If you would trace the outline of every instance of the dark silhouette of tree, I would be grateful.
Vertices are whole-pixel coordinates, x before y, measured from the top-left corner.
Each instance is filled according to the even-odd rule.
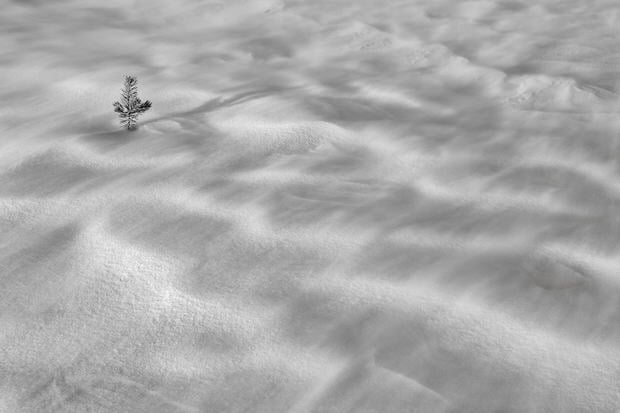
[[[114,102],[114,111],[119,114],[121,127],[126,128],[128,130],[133,130],[137,128],[137,119],[138,115],[143,113],[152,107],[152,103],[148,100],[142,102],[137,96],[137,78],[134,76],[125,76],[124,86],[121,92],[121,102]]]

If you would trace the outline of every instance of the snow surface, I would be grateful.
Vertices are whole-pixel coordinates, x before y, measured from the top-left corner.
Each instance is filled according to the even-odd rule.
[[[231,0],[221,1],[105,0],[0,0],[0,412],[394,413],[399,412],[620,412],[620,71],[620,8],[612,0],[414,0]],[[138,76],[140,98],[154,101],[135,133],[121,131],[112,109],[126,73]]]

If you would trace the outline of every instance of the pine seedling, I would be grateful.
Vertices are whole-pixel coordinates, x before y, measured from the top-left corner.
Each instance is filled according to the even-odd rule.
[[[137,127],[137,119],[138,115],[143,113],[152,107],[152,103],[148,100],[142,102],[137,96],[137,78],[134,76],[125,76],[124,86],[121,92],[121,102],[114,102],[114,111],[119,114],[120,122],[122,127],[128,130],[135,130]]]

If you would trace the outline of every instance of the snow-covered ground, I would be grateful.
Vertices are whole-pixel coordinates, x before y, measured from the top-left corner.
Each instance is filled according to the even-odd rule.
[[[399,412],[618,412],[620,407],[620,9],[616,0],[385,0],[216,0],[0,1],[0,412],[394,413]],[[126,73],[138,76],[140,98],[153,100],[153,108],[141,117],[138,132],[121,131],[112,109]]]

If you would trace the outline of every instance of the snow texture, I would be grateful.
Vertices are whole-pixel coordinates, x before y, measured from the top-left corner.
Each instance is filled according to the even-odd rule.
[[[0,0],[0,403],[0,412],[291,413],[417,413],[620,412],[620,24],[618,2],[607,0],[415,0],[232,0],[220,1],[106,0]],[[112,106],[125,73],[140,80],[140,94],[154,101],[133,132],[120,130]]]

